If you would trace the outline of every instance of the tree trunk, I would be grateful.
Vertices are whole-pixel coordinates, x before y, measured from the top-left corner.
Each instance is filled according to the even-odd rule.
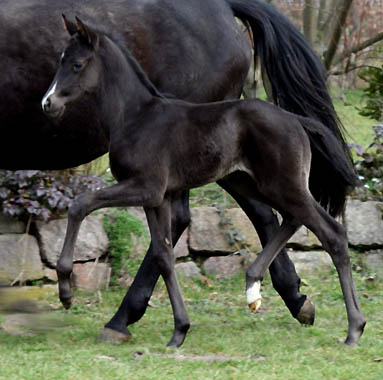
[[[303,32],[306,37],[313,47],[316,41],[317,25],[318,5],[317,0],[306,0],[305,5],[303,11]]]
[[[326,69],[329,70],[331,67],[341,36],[345,26],[348,13],[352,4],[353,0],[338,0],[337,4],[337,8],[335,12],[335,17],[331,32],[329,44],[327,50],[324,55],[324,64]]]

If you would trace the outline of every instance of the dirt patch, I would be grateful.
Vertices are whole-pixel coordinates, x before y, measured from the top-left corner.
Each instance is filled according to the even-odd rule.
[[[174,353],[162,354],[158,353],[150,354],[150,355],[155,357],[175,359],[181,361],[193,361],[212,362],[216,362],[239,361],[247,360],[262,361],[266,361],[266,358],[263,356],[249,355],[251,356],[242,356],[224,355],[218,354],[200,355],[186,354]],[[138,352],[133,355],[137,358],[144,357],[144,353]]]

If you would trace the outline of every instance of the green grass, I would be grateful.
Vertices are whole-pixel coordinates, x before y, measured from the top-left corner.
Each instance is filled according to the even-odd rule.
[[[349,90],[345,92],[345,101],[343,101],[336,96],[338,90],[332,90],[333,100],[338,115],[344,125],[347,132],[347,141],[351,143],[359,143],[365,148],[372,142],[374,134],[373,132],[373,128],[378,122],[363,116],[359,115],[358,107],[359,109],[365,101],[363,97],[362,90],[354,89],[356,90]]]
[[[54,313],[67,319],[70,325],[33,337],[16,337],[0,331],[0,379],[135,379],[281,379],[288,380],[345,379],[381,380],[383,375],[383,285],[380,281],[368,286],[361,274],[355,274],[356,281],[364,313],[369,321],[358,348],[348,348],[336,341],[346,336],[347,321],[337,277],[332,273],[305,277],[305,285],[302,290],[310,295],[316,304],[316,321],[314,327],[302,327],[292,318],[280,299],[271,287],[270,280],[266,278],[263,288],[264,302],[260,313],[253,315],[246,309],[244,293],[244,276],[219,282],[211,279],[210,287],[196,282],[183,283],[183,292],[192,327],[181,349],[170,349],[165,347],[171,336],[173,326],[172,313],[163,283],[158,286],[152,299],[153,305],[141,320],[130,328],[133,336],[129,342],[119,346],[96,342],[96,338],[104,323],[112,316],[123,296],[123,292],[119,290],[104,291],[101,303],[96,296],[77,295],[74,306],[68,311],[59,310]],[[222,355],[225,360],[208,362],[202,359],[210,355]],[[190,359],[195,355],[199,355],[198,360],[178,360],[180,355]]]
[[[138,241],[145,245],[145,247],[149,245],[150,239],[146,231],[143,223],[125,210],[116,209],[110,214],[104,216],[104,227],[109,239],[109,257],[111,261],[112,271],[111,283],[116,284],[118,278],[121,274],[121,271],[129,273],[132,277],[137,272],[142,260],[140,253],[136,252],[134,248],[138,247]]]

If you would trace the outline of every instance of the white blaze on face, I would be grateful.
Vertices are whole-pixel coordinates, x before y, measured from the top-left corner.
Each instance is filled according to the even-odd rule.
[[[53,95],[56,89],[57,81],[53,83],[43,98],[41,104],[44,111],[44,106],[48,98],[52,95]]]
[[[261,300],[262,297],[260,293],[261,283],[260,281],[256,281],[250,288],[248,288],[246,292],[247,304],[250,305],[257,301],[257,300]]]

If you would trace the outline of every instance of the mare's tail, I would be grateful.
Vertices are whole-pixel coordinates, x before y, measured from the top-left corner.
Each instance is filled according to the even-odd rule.
[[[327,209],[332,216],[336,216],[342,213],[345,205],[345,200],[348,193],[360,182],[350,161],[333,133],[321,123],[306,117],[297,117],[308,136],[310,140],[312,155],[312,161],[310,174],[310,178],[320,179],[317,183],[315,189],[311,189],[313,195],[323,207]],[[314,191],[318,191],[316,195]]]
[[[319,121],[330,129],[338,142],[338,150],[343,151],[343,161],[348,160],[347,166],[351,168],[351,157],[342,134],[343,128],[335,112],[326,84],[326,74],[323,65],[304,36],[294,27],[290,21],[272,6],[261,0],[225,0],[231,8],[235,16],[251,28],[253,36],[255,60],[259,56],[263,72],[267,74],[271,87],[274,103],[284,109],[296,114],[312,118]],[[334,213],[342,208],[345,202],[345,190],[337,187],[338,179],[334,171],[329,171],[320,168],[321,160],[315,162],[319,157],[314,153],[313,160],[314,169],[310,175],[310,189],[315,198]],[[311,140],[316,139],[318,135],[312,135]],[[320,140],[317,145],[322,145]]]

